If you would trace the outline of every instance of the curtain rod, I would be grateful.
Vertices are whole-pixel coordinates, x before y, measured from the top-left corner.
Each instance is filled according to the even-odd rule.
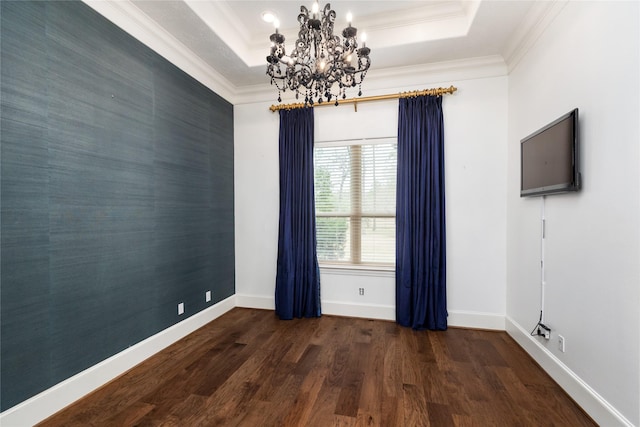
[[[383,100],[404,98],[428,95],[432,95],[437,96],[445,94],[453,94],[458,88],[451,86],[448,88],[434,88],[417,91],[404,92],[396,94],[392,94],[354,98],[338,100],[338,104],[349,104],[353,103],[355,111],[357,111],[357,103]],[[295,103],[291,104],[285,104],[271,105],[269,109],[273,112],[284,109],[287,110],[302,108],[309,105],[302,103]],[[335,105],[335,101],[328,101],[320,104],[316,102],[311,108]]]

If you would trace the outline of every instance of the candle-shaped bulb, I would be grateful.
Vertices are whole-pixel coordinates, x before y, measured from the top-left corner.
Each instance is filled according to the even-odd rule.
[[[361,36],[362,44],[363,42],[363,47],[366,47],[366,44],[367,36],[365,32],[363,32]]]
[[[279,29],[280,25],[280,23],[278,19],[276,18],[274,18],[273,23],[276,30]]]
[[[314,1],[313,5],[312,6],[312,12],[314,15],[318,13],[319,9],[319,6],[317,1]]]
[[[350,12],[348,12],[346,18],[347,18],[348,26],[351,27],[352,21],[352,13]]]

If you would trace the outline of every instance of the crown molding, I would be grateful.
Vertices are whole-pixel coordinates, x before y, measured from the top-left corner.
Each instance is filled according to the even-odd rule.
[[[412,66],[378,69],[369,69],[363,89],[368,93],[401,87],[420,87],[428,84],[484,78],[507,76],[507,67],[501,55],[488,56]],[[244,104],[264,102],[276,103],[277,93],[273,86],[267,83],[259,85],[247,86],[238,88],[235,99],[237,104]],[[282,103],[296,102],[295,96],[292,92],[288,91],[282,94]],[[347,91],[347,97],[353,96]]]
[[[464,79],[499,76],[508,74],[504,59],[499,55],[490,55],[488,56],[478,57],[424,64],[412,66],[387,68],[386,69],[370,70],[367,75],[367,78],[378,79],[387,79],[395,77],[402,77],[414,75],[420,76],[422,80],[430,78],[431,76],[444,74],[448,75],[455,74],[456,79]]]
[[[441,84],[449,84],[449,82],[486,78],[507,76],[507,68],[501,56],[497,55],[486,56],[412,66],[370,70],[367,75],[367,80],[364,87],[368,91],[402,87],[419,87],[436,83]]]
[[[171,35],[132,3],[128,1],[106,0],[81,0],[86,4],[101,15],[141,42],[228,101],[233,103],[237,88]]]
[[[503,56],[507,65],[508,74],[515,68],[520,61],[535,44],[539,38],[567,4],[570,0],[552,0],[550,1],[536,1],[533,5],[522,23],[513,35],[503,51]]]

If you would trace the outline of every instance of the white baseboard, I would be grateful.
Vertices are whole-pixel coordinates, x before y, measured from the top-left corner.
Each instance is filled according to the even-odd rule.
[[[275,310],[275,300],[273,296],[269,297],[263,296],[258,296],[243,294],[236,294],[236,307]]]
[[[373,319],[390,320],[395,322],[395,306],[391,305],[369,304],[362,304],[349,302],[321,300],[322,314]],[[504,315],[499,314],[461,311],[449,310],[448,323],[449,326],[481,329],[500,330],[505,330],[505,319]],[[273,310],[275,309],[274,297],[264,296],[257,296],[242,294],[236,294],[236,306],[240,307]]]
[[[357,317],[374,319],[395,320],[395,308],[391,306],[373,305],[359,304],[321,300],[322,313],[328,315],[335,315],[349,317]],[[258,296],[236,294],[236,306],[240,307],[273,310],[275,310],[275,304],[274,297]]]
[[[618,426],[633,427],[632,423],[628,420],[601,396],[546,348],[542,345],[523,328],[507,315],[506,320],[506,330],[516,341],[567,393],[579,405],[600,425],[611,427]]]
[[[235,295],[226,299],[176,324],[113,356],[69,378],[5,411],[0,414],[0,425],[4,427],[21,427],[33,425],[45,419],[89,393],[117,377],[153,355],[215,319],[235,307]]]
[[[374,319],[395,320],[395,308],[392,306],[386,306],[370,304],[360,304],[321,300],[322,313],[328,315],[335,315],[349,317],[357,317]],[[275,304],[274,297],[246,295],[242,294],[236,294],[236,307],[275,310]]]
[[[476,329],[496,330],[505,331],[505,315],[500,314],[452,310],[448,310],[448,326],[455,327],[460,327]]]
[[[373,319],[390,320],[395,321],[395,306],[371,304],[363,304],[335,301],[322,301],[322,314],[350,317]]]

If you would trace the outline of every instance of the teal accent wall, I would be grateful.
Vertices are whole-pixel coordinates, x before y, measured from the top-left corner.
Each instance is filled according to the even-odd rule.
[[[234,294],[233,106],[80,2],[40,1],[1,1],[0,6],[0,145],[0,268],[0,364],[1,371],[0,410],[4,410]],[[177,316],[177,303],[185,302],[186,314]],[[205,304],[204,291],[211,289],[214,301]]]

